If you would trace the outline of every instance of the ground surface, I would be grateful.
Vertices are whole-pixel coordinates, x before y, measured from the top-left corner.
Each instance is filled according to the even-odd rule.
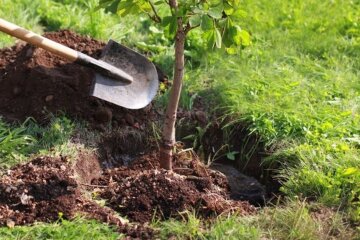
[[[84,119],[98,127],[102,124],[127,125],[142,127],[141,123],[146,120],[150,120],[154,113],[150,111],[151,105],[144,109],[130,112],[125,109],[89,96],[91,86],[93,82],[94,72],[90,69],[66,61],[42,49],[20,43],[11,48],[5,48],[0,51],[0,82],[2,86],[0,90],[0,114],[10,120],[23,120],[30,116],[41,122],[45,121],[50,113],[55,113],[65,112],[70,116],[76,118]],[[53,40],[96,58],[100,55],[102,49],[105,45],[104,43],[90,38],[81,36],[69,31],[62,31],[54,33],[47,33],[45,36]]]
[[[16,166],[6,172],[0,179],[0,225],[11,227],[18,225],[32,224],[39,221],[46,222],[54,222],[60,218],[71,219],[81,213],[88,217],[116,226],[118,231],[132,237],[145,239],[153,237],[153,230],[142,225],[126,224],[123,219],[116,217],[117,213],[133,222],[144,224],[156,219],[178,218],[180,212],[193,209],[201,216],[208,218],[219,214],[235,212],[244,215],[253,213],[256,209],[246,202],[231,199],[233,187],[229,185],[226,175],[203,165],[195,155],[178,154],[173,173],[159,169],[158,157],[155,151],[150,149],[147,143],[133,131],[126,135],[124,133],[128,127],[140,131],[158,115],[151,107],[135,111],[130,111],[88,96],[94,73],[90,70],[74,64],[66,63],[61,59],[41,49],[20,43],[17,45],[0,51],[0,81],[3,86],[0,91],[0,114],[8,120],[23,120],[31,116],[41,122],[46,121],[49,114],[62,112],[74,118],[81,118],[96,127],[108,124],[118,127],[118,134],[103,138],[99,145],[99,158],[92,154],[79,153],[75,162],[71,162],[65,157],[56,158],[46,157],[39,157],[23,165]],[[47,37],[94,57],[98,57],[104,44],[87,37],[82,37],[68,30],[46,34]],[[106,207],[99,206],[94,200],[105,200]],[[94,197],[86,197],[86,192]]]
[[[175,168],[174,173],[158,169],[157,154],[149,154],[136,159],[127,167],[121,167],[102,171],[94,156],[81,155],[74,166],[65,158],[39,157],[26,164],[17,166],[9,170],[0,178],[0,225],[11,227],[18,225],[31,224],[38,221],[47,222],[54,222],[60,218],[71,219],[81,213],[88,217],[116,226],[118,231],[132,237],[145,239],[153,237],[153,230],[141,225],[127,225],[122,219],[117,217],[116,212],[126,217],[132,221],[144,224],[150,222],[153,218],[160,219],[176,218],[180,212],[195,209],[201,215],[205,217],[216,216],[217,214],[235,212],[244,215],[253,213],[256,209],[246,202],[231,200],[228,183],[225,175],[213,170],[208,169],[195,160],[181,164],[181,168]],[[108,207],[103,207],[83,194],[90,191],[97,198],[105,199]],[[84,175],[83,169],[92,164],[92,177],[87,171]]]

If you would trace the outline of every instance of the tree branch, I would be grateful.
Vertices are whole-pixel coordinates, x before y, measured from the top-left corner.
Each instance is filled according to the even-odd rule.
[[[190,27],[190,23],[187,23],[186,27],[184,28],[184,32],[186,36],[187,34],[187,33],[196,28],[200,26],[201,25],[191,26]]]
[[[151,7],[154,14],[154,16],[150,16],[149,14],[149,16],[152,20],[158,23],[162,22],[161,21],[161,19],[157,12],[157,11],[154,5],[151,0],[149,0],[149,3]]]

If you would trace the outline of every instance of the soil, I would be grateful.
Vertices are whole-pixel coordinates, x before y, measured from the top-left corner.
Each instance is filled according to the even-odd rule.
[[[199,216],[207,218],[223,213],[236,212],[243,215],[255,212],[255,208],[247,202],[230,199],[230,189],[225,175],[207,168],[195,158],[184,161],[183,156],[178,154],[173,172],[159,170],[158,155],[154,152],[142,155],[133,161],[127,166],[102,170],[99,166],[95,155],[80,153],[76,162],[72,164],[64,157],[59,158],[39,157],[25,164],[17,166],[7,171],[0,179],[0,225],[11,227],[18,225],[32,224],[36,222],[56,222],[60,217],[64,219],[72,219],[79,212],[89,218],[95,219],[116,226],[119,232],[123,233],[132,238],[151,239],[156,232],[142,224],[150,222],[153,218],[160,219],[177,218],[180,212],[188,210],[195,210]],[[100,198],[106,200],[107,207],[100,206],[92,199],[87,198],[85,192],[90,192]],[[121,217],[117,217],[117,213],[129,219],[136,224],[126,224]],[[91,163],[95,163],[92,171],[82,171],[90,168]]]
[[[130,125],[139,128],[143,127],[143,123],[153,118],[156,114],[152,109],[151,104],[143,109],[139,110],[129,110],[101,100],[89,95],[91,85],[93,81],[94,74],[93,70],[67,61],[42,49],[34,47],[28,44],[19,43],[13,47],[0,50],[0,115],[4,116],[7,120],[18,120],[22,121],[28,117],[33,117],[40,122],[46,122],[49,114],[66,113],[67,116],[83,119],[89,122],[95,127],[99,127],[99,125],[111,124],[115,126],[122,125]],[[81,36],[70,31],[65,30],[57,32],[47,33],[44,36],[69,47],[98,59],[105,44],[105,43],[87,37]],[[158,74],[165,78],[164,74]]]
[[[53,222],[57,220],[61,217],[64,219],[72,219],[78,212],[82,213],[86,216],[116,226],[119,232],[123,233],[132,238],[147,239],[151,239],[154,233],[151,229],[138,225],[125,225],[112,209],[101,207],[93,201],[84,197],[81,190],[81,184],[77,182],[74,176],[74,171],[72,166],[66,158],[61,158],[39,157],[26,164],[17,166],[8,171],[0,180],[0,225],[11,227],[19,225],[31,224],[37,222]]]
[[[206,130],[200,141],[204,149],[204,159],[208,159],[216,154],[223,157],[217,157],[216,163],[221,167],[215,167],[213,168],[223,172],[230,178],[229,181],[234,182],[230,179],[239,179],[235,181],[241,184],[238,186],[242,189],[241,194],[237,194],[239,199],[245,198],[255,204],[265,204],[264,200],[268,200],[274,196],[274,194],[280,194],[279,190],[281,186],[279,179],[276,179],[277,171],[281,167],[273,163],[271,165],[265,164],[263,160],[267,157],[271,155],[273,151],[270,149],[266,149],[259,136],[249,131],[246,125],[239,124],[233,127],[230,134],[224,132],[224,125],[216,121],[212,121],[210,126]],[[225,142],[231,147],[231,151],[237,152],[233,160],[229,160],[226,154],[227,149],[223,147]],[[259,185],[259,182],[266,187],[264,188]],[[220,148],[224,151],[217,152]],[[234,120],[228,119],[228,123]],[[253,184],[247,184],[246,182],[251,183]]]
[[[248,214],[254,212],[255,208],[245,201],[238,201],[230,199],[230,188],[225,175],[210,169],[205,166],[195,158],[185,161],[178,154],[178,161],[175,161],[175,167],[173,172],[166,171],[159,168],[158,156],[156,152],[143,155],[134,160],[128,167],[119,167],[105,170],[102,177],[92,183],[104,187],[99,190],[99,196],[106,200],[108,206],[133,221],[143,223],[151,221],[153,218],[166,219],[179,216],[179,212],[195,209],[199,216],[207,217],[214,216],[226,212],[237,212],[241,214]]]

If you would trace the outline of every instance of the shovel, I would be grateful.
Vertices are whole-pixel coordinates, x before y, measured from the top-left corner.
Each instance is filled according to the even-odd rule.
[[[4,20],[0,18],[0,31],[5,33],[53,53],[75,63],[95,69],[96,72],[91,90],[91,95],[104,100],[129,109],[137,109],[142,108],[149,104],[155,96],[157,92],[159,84],[158,79],[158,75],[155,67],[147,58],[136,52],[112,40],[110,40],[103,50],[100,59],[97,60],[63,45],[41,36]]]

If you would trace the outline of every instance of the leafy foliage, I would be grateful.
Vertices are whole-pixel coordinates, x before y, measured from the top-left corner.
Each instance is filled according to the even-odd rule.
[[[154,1],[150,0],[100,0],[98,8],[104,8],[123,17],[130,15],[146,14],[155,22],[159,23],[164,29],[165,34],[168,38],[173,39],[177,30],[177,22],[178,18],[182,18],[185,31],[189,31],[195,28],[201,29],[201,37],[205,39],[209,48],[213,48],[215,45],[218,49],[224,47],[228,53],[235,53],[238,46],[248,46],[250,43],[250,37],[249,33],[241,29],[238,23],[240,19],[244,17],[245,13],[240,7],[240,0],[220,0],[204,1],[200,0],[184,1],[178,1],[178,10],[170,9],[164,10],[168,5],[167,1],[161,0]]]

